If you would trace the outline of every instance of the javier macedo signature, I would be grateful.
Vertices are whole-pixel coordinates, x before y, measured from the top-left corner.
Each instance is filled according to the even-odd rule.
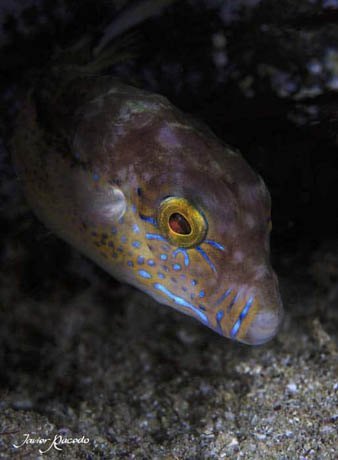
[[[17,449],[21,448],[26,445],[36,445],[40,446],[39,453],[42,454],[46,453],[53,448],[59,451],[62,451],[62,447],[66,445],[85,444],[89,444],[90,440],[84,436],[78,438],[76,437],[67,437],[60,434],[55,434],[53,438],[45,438],[38,436],[34,437],[29,434],[25,433],[23,441],[19,444],[13,444],[13,447]]]

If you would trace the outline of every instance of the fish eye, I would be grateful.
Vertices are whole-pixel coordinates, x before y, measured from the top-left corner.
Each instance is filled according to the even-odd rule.
[[[157,218],[158,225],[162,233],[169,241],[173,245],[180,247],[188,248],[193,247],[201,243],[205,238],[207,231],[207,223],[204,217],[196,207],[186,199],[181,197],[168,197],[163,200],[159,207]]]

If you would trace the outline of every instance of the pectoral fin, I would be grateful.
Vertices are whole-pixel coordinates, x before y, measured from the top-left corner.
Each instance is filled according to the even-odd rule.
[[[102,226],[110,225],[118,221],[124,214],[126,210],[126,199],[122,190],[116,185],[98,179],[86,171],[79,171],[74,178],[75,205],[78,206],[78,211],[82,218],[92,224]]]

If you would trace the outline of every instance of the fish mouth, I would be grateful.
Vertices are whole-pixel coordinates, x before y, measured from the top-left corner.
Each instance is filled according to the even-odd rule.
[[[232,327],[230,331],[230,338],[243,343],[251,345],[260,345],[265,343],[272,339],[277,334],[282,322],[284,314],[281,300],[278,292],[277,291],[271,300],[269,301],[260,300],[259,296],[251,296],[246,298],[245,301],[237,311],[234,317]]]
[[[251,345],[261,345],[269,341],[274,338],[278,331],[281,325],[284,316],[282,307],[274,309],[261,310],[257,312],[246,331],[241,337],[237,339],[241,342]]]

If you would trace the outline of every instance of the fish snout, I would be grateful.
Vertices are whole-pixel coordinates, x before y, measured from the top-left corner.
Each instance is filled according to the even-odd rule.
[[[261,345],[272,339],[277,333],[281,325],[284,314],[281,298],[279,292],[278,283],[276,275],[272,272],[266,283],[260,287],[256,288],[255,295],[246,300],[246,304],[240,314],[239,319],[248,306],[251,298],[250,312],[246,326],[242,327],[235,339],[247,344],[254,345]],[[232,329],[236,334],[236,322]]]
[[[260,345],[265,343],[272,339],[277,334],[283,319],[283,310],[281,302],[278,304],[273,304],[266,306],[258,306],[255,314],[250,324],[243,335],[238,340],[250,345]]]

